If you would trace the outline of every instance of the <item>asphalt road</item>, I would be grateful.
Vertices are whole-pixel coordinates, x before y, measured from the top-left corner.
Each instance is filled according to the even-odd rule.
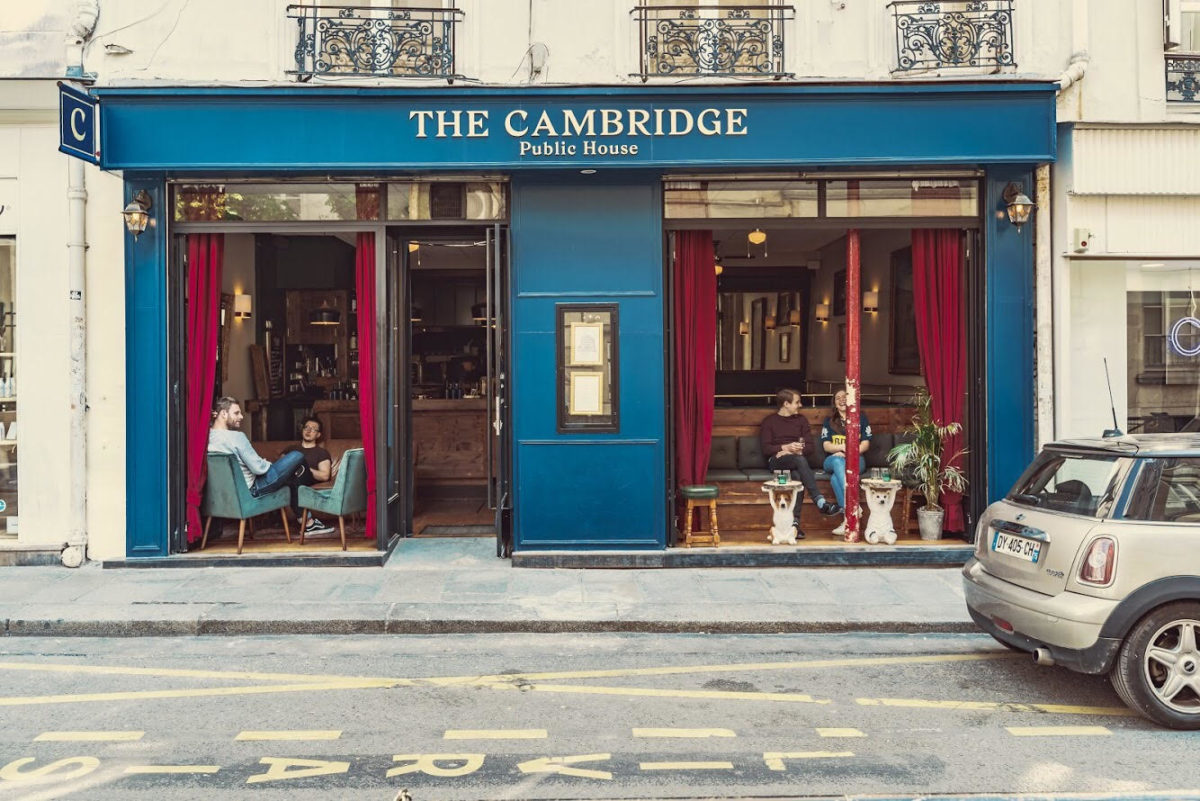
[[[1128,714],[1105,679],[1038,667],[978,635],[878,635],[443,635],[439,636],[80,639],[0,639],[0,799],[243,799],[393,799],[403,787],[416,799],[661,798],[1082,792],[1121,796],[1200,788],[1196,759],[1200,735],[1163,730]]]

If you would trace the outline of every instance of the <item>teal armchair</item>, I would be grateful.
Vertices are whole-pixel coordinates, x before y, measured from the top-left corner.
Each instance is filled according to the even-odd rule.
[[[346,450],[333,487],[321,490],[305,486],[298,487],[298,506],[304,510],[302,518],[300,542],[303,546],[309,510],[337,516],[341,541],[342,551],[347,549],[344,522],[344,516],[366,510],[367,502],[366,479],[364,452],[362,448]]]
[[[247,519],[280,509],[287,541],[291,543],[289,525],[285,509],[290,503],[289,487],[284,487],[269,494],[255,498],[251,494],[236,456],[232,454],[208,453],[207,458],[207,476],[200,514],[206,518],[201,550],[206,547],[209,529],[213,517],[239,520],[239,527],[237,553],[242,554]]]

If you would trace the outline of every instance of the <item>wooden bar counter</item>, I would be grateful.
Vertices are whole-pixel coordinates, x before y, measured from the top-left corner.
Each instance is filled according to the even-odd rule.
[[[423,483],[450,484],[468,484],[483,483],[487,477],[488,404],[486,398],[464,398],[460,399],[412,399],[412,433],[416,479]]]

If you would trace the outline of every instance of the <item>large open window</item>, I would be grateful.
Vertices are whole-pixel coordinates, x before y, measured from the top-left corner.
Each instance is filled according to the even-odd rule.
[[[972,175],[828,177],[763,175],[739,179],[723,176],[668,179],[664,189],[666,227],[673,232],[670,271],[677,274],[682,258],[706,263],[715,276],[711,298],[676,283],[673,320],[677,331],[715,313],[711,440],[707,466],[693,465],[696,480],[720,485],[722,542],[759,544],[770,521],[759,485],[771,475],[757,438],[762,421],[774,412],[775,393],[785,388],[797,391],[814,436],[806,459],[827,499],[844,500],[829,482],[832,469],[818,435],[827,420],[837,427],[834,396],[846,387],[849,317],[859,317],[860,410],[872,428],[864,469],[886,468],[890,449],[901,442],[919,393],[930,393],[946,420],[960,423],[965,431],[951,446],[952,454],[984,439],[971,425],[973,398],[968,373],[980,367],[970,356],[982,335],[981,321],[968,317],[978,280],[979,181]],[[922,501],[909,481],[895,505],[894,518],[901,538],[917,536],[910,512]],[[860,293],[856,304],[849,298],[847,239],[853,228],[861,244]],[[947,514],[947,534],[969,538],[973,513],[980,503],[968,493],[954,516]],[[817,542],[841,520],[804,511],[808,542]],[[688,371],[696,368],[675,349],[676,388],[696,385]],[[676,450],[691,450],[704,432],[682,433],[676,428]],[[980,488],[984,484],[961,453],[954,460]]]

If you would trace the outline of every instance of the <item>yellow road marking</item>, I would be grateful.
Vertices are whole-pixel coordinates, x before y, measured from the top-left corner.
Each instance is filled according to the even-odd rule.
[[[781,771],[786,770],[785,759],[810,759],[843,758],[853,757],[855,753],[847,751],[803,751],[801,752],[765,752],[763,756],[766,767],[774,771]]]
[[[519,763],[517,768],[523,773],[550,773],[569,776],[607,780],[612,780],[612,773],[608,771],[577,767],[577,764],[611,760],[611,753],[553,757],[542,757]]]
[[[663,697],[771,701],[822,704],[828,704],[832,701],[815,699],[810,695],[798,693],[769,693],[761,692],[688,690],[664,689],[629,687],[609,687],[586,685],[560,685],[538,684],[515,685],[505,684],[490,684],[491,689],[536,691],[575,694],[618,695],[644,697]]]
[[[1061,714],[1096,715],[1129,717],[1136,715],[1133,711],[1123,707],[1107,707],[1030,703],[967,701],[885,698],[860,698],[855,700],[859,705],[961,711],[1001,711],[1024,712],[1043,712]]]
[[[640,767],[642,771],[663,770],[733,770],[733,762],[723,761],[672,761],[668,762],[640,762]]]
[[[494,730],[445,730],[444,739],[449,740],[497,739],[545,739],[549,735],[546,729],[498,729]]]
[[[393,682],[364,680],[309,684],[252,686],[116,692],[66,695],[0,697],[0,706],[11,706],[125,700],[139,700],[194,697],[215,697],[239,695],[327,690],[380,688],[395,686]]]
[[[861,731],[854,728],[817,728],[816,731],[819,736],[825,738],[854,738],[867,736]]]
[[[1046,726],[1042,727],[1006,727],[1007,732],[1015,736],[1031,737],[1046,736],[1100,736],[1111,735],[1112,731],[1102,726]]]
[[[9,662],[0,662],[0,670],[10,670],[55,673],[78,673],[98,675],[117,675],[198,678],[209,678],[225,680],[275,681],[292,683],[303,682],[352,682],[385,680],[400,685],[412,684],[412,680],[400,678],[359,677],[310,674],[296,674],[182,669],[148,668]]]
[[[126,767],[123,773],[130,774],[214,774],[220,770],[220,766],[212,765],[136,765]]]
[[[941,654],[917,656],[849,658],[763,663],[747,663],[639,668],[530,673],[497,674],[476,676],[435,677],[412,680],[416,682],[443,685],[466,683],[490,683],[523,680],[574,679],[677,675],[684,674],[857,667],[964,662],[1010,659],[1020,656],[1006,650],[1001,652],[989,652],[966,654]]]
[[[737,736],[733,730],[722,728],[698,728],[694,729],[684,728],[632,728],[632,736],[636,738],[698,738],[719,737],[732,738]]]
[[[144,736],[145,731],[48,731],[40,734],[34,738],[34,742],[125,742],[141,740]]]
[[[240,741],[295,741],[318,740],[338,740],[343,732],[339,730],[243,730],[234,739]]]

